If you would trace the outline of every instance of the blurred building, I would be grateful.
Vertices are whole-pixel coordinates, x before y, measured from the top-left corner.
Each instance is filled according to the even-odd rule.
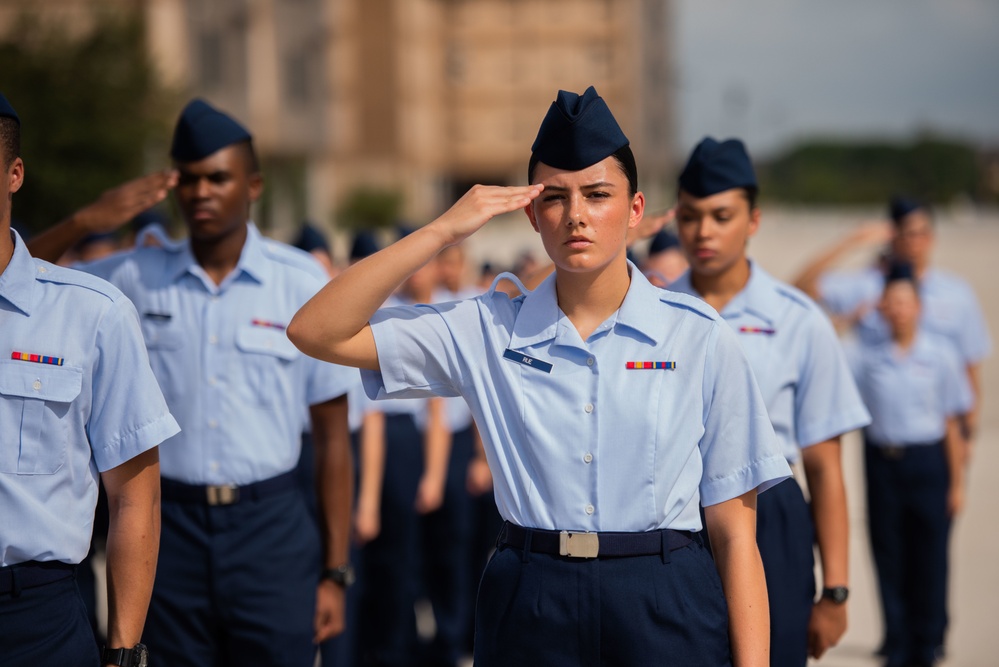
[[[405,215],[416,222],[434,217],[474,182],[524,183],[530,146],[540,121],[559,87],[579,92],[593,84],[610,105],[634,145],[645,192],[655,194],[665,189],[674,158],[674,68],[671,59],[672,14],[669,0],[211,0],[32,0],[33,7],[131,6],[145,13],[150,51],[166,83],[179,90],[204,97],[249,124],[267,168],[268,187],[261,218],[279,228],[306,216],[327,222],[343,197],[362,184],[397,190],[404,194]]]

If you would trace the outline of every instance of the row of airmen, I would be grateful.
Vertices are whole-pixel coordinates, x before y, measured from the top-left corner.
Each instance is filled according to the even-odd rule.
[[[34,259],[10,225],[12,196],[25,176],[16,139],[21,122],[5,100],[0,115],[5,172],[0,238],[6,263],[0,285],[4,342],[13,348],[0,379],[5,434],[0,492],[15,519],[0,529],[0,665],[65,650],[65,664],[140,664],[148,649],[164,664],[313,664],[317,644],[351,628],[323,657],[334,664],[415,664],[413,604],[421,586],[433,604],[438,633],[430,664],[453,664],[466,647],[474,578],[471,531],[490,524],[474,517],[465,484],[480,492],[493,480],[502,528],[480,589],[475,620],[475,664],[657,664],[670,655],[683,664],[803,664],[839,641],[846,629],[848,526],[840,457],[841,436],[865,425],[870,523],[886,622],[886,665],[934,664],[945,638],[946,534],[962,499],[962,480],[980,403],[978,367],[990,346],[973,294],[960,280],[929,267],[933,230],[925,207],[897,201],[887,263],[848,277],[828,272],[840,255],[875,234],[859,233],[805,270],[796,289],[771,277],[745,254],[761,218],[754,170],[741,142],[703,140],[679,177],[675,227],[688,270],[676,276],[676,261],[645,268],[652,283],[670,283],[671,293],[658,292],[624,256],[625,246],[663,223],[646,220],[630,146],[603,100],[591,89],[581,96],[561,91],[539,130],[525,188],[476,188],[439,219],[351,268],[332,282],[315,261],[259,234],[248,214],[263,185],[249,132],[232,118],[197,99],[181,113],[171,151],[175,169],[125,185],[29,243],[33,255],[55,259],[85,235],[119,225],[174,192],[188,228],[188,242],[165,240],[82,267],[105,282]],[[452,282],[444,305],[424,267],[460,261],[460,251],[444,250],[499,213],[523,208],[541,236],[555,271],[530,291],[514,282],[512,298],[496,286],[476,299]],[[78,593],[70,578],[89,547],[98,474],[109,493],[107,648],[100,659],[88,623],[67,600]],[[828,320],[806,291],[859,332],[856,350],[844,354]],[[298,460],[314,462],[315,502],[303,495]],[[787,465],[801,462],[811,501],[807,504]],[[817,543],[823,582],[816,600],[812,546]],[[673,244],[658,237],[652,244],[665,257]],[[351,464],[351,411],[357,462]],[[364,568],[357,587],[351,563]]]

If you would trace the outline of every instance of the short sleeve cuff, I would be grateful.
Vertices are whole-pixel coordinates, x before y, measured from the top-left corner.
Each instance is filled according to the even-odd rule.
[[[826,441],[869,425],[871,421],[871,416],[865,408],[859,407],[844,415],[840,415],[833,419],[827,420],[823,423],[816,426],[811,424],[809,428],[802,430],[798,437],[800,447],[805,448]]]
[[[406,365],[399,355],[402,349],[394,327],[395,321],[390,317],[390,313],[383,311],[377,311],[372,317],[369,323],[375,342],[380,372],[362,371],[362,378],[366,392],[369,398],[375,399],[386,394],[393,394],[411,387],[411,383],[407,381],[404,372]],[[373,394],[370,388],[375,377],[377,377],[377,388]]]
[[[100,472],[105,472],[118,466],[155,447],[180,432],[180,428],[174,417],[167,413],[142,426],[105,447],[94,450],[95,461]]]
[[[785,458],[781,456],[774,456],[758,460],[741,469],[723,477],[719,477],[703,481],[700,486],[701,502],[704,507],[718,504],[738,497],[754,489],[761,493],[790,477],[792,472]]]

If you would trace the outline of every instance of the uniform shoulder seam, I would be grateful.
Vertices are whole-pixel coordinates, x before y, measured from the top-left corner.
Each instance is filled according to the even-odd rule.
[[[124,297],[123,292],[106,280],[81,270],[60,266],[35,258],[36,272],[36,280],[51,283],[81,288],[101,295],[113,302],[117,301]]]

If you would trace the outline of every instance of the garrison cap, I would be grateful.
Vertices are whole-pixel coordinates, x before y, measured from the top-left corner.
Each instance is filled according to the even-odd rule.
[[[680,246],[679,240],[675,233],[665,230],[660,230],[653,238],[648,251],[649,256],[655,255]]]
[[[311,252],[315,250],[323,250],[329,252],[330,248],[326,239],[320,231],[310,223],[306,222],[302,227],[295,241],[292,245],[306,252]]]
[[[894,282],[903,281],[908,281],[915,285],[917,284],[914,270],[912,265],[907,262],[897,261],[893,261],[888,267],[885,277],[885,287]]]
[[[710,137],[705,137],[694,150],[679,177],[679,188],[696,197],[707,197],[728,190],[737,188],[758,189],[755,172],[744,144],[739,139],[730,139],[720,142]]]
[[[889,205],[889,214],[891,219],[897,224],[906,216],[915,211],[926,208],[921,202],[904,196],[893,196]]]
[[[216,109],[203,100],[194,98],[182,111],[175,130],[170,154],[173,159],[179,162],[194,162],[203,159],[227,146],[252,139],[248,130],[228,115]]]
[[[574,171],[583,169],[599,162],[630,144],[604,100],[591,85],[582,96],[561,89],[542,122],[532,148],[532,153],[537,160],[554,168]]]
[[[0,92],[0,117],[6,117],[14,119],[19,125],[20,123],[19,118],[16,112],[4,95]]]
[[[350,255],[350,260],[354,261],[362,259],[378,252],[380,248],[373,234],[368,231],[360,231],[355,234],[351,248]]]

